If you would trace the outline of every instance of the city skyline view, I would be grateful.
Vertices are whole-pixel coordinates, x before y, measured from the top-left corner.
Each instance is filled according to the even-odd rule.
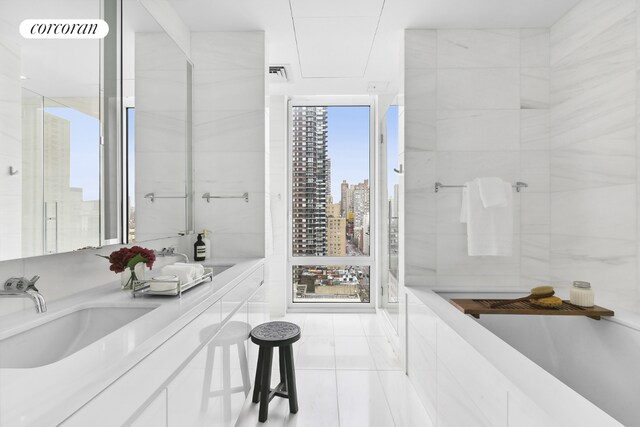
[[[369,181],[370,127],[369,106],[293,106],[291,126],[292,210],[292,255],[302,257],[341,257],[368,256],[370,244],[370,188]],[[292,274],[294,301],[369,302],[369,270],[364,267],[325,265],[294,265]]]
[[[342,180],[346,180],[350,184],[356,184],[362,182],[369,177],[370,119],[369,107],[357,106],[327,106],[328,130],[328,156],[331,161],[331,194],[335,203],[340,201]]]

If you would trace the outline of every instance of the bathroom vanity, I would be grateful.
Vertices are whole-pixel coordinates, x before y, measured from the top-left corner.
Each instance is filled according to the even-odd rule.
[[[25,351],[50,355],[48,360],[39,360],[26,353],[24,366],[16,367],[15,359],[3,361],[0,355],[0,425],[22,426],[49,425],[80,426],[174,426],[195,425],[204,420],[216,424],[233,422],[245,399],[244,393],[230,393],[223,399],[224,389],[237,386],[241,381],[242,359],[233,351],[226,358],[231,381],[222,381],[222,356],[218,350],[207,369],[207,350],[217,346],[216,340],[225,330],[230,322],[246,324],[247,337],[251,327],[267,320],[268,312],[264,282],[264,259],[254,259],[240,262],[214,276],[211,282],[207,282],[183,294],[182,298],[157,296],[132,299],[130,293],[120,291],[116,283],[95,289],[77,297],[64,299],[51,304],[47,312],[25,323],[20,315],[8,319],[0,330],[0,342],[27,330],[34,331],[44,327],[60,329],[65,324],[82,323],[77,335],[84,338],[86,343],[70,343],[65,350],[53,351],[35,346]],[[212,375],[211,388],[221,393],[207,393],[203,391],[205,371]],[[248,366],[255,366],[257,351],[247,344]],[[105,318],[112,321],[112,330],[92,331],[96,324],[106,326]]]

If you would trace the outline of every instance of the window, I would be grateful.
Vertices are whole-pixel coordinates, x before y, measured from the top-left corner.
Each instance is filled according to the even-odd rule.
[[[372,202],[371,167],[371,119],[372,107],[368,105],[293,105],[290,110],[290,168],[291,174],[290,199],[291,213],[290,234],[292,303],[329,302],[372,303],[369,291],[371,259]]]
[[[126,170],[126,225],[126,242],[131,243],[135,243],[135,155],[135,108],[129,106],[126,110],[126,161],[127,165]]]

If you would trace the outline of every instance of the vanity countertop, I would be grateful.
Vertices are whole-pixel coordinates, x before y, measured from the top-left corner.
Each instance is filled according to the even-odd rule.
[[[0,425],[22,426],[35,425],[44,422],[55,426],[71,413],[83,405],[154,351],[218,300],[228,291],[264,263],[264,259],[246,259],[242,260],[223,260],[205,263],[209,265],[234,265],[214,276],[210,282],[206,282],[183,294],[182,298],[158,296],[132,298],[130,293],[119,290],[119,282],[101,286],[76,296],[67,298],[50,303],[46,313],[36,314],[31,310],[3,317],[0,327],[0,339],[55,319],[80,309],[91,307],[156,307],[148,313],[76,352],[56,362],[35,368],[15,369],[0,369]]]

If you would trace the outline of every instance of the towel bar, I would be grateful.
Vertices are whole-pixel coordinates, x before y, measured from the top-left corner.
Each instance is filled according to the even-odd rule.
[[[220,196],[212,195],[208,192],[202,195],[203,200],[204,199],[209,203],[210,203],[210,199],[217,198],[215,199],[234,198],[240,198],[244,199],[247,204],[249,201],[249,196],[248,192],[243,193],[241,196]]]
[[[435,192],[438,193],[440,188],[462,188],[467,186],[465,185],[445,185],[440,182],[436,182],[435,185]],[[522,188],[527,188],[529,184],[522,182],[515,182],[517,183],[511,186],[517,190],[515,191],[520,192]]]
[[[144,197],[144,198],[148,198],[153,203],[155,199],[185,199],[189,196],[185,195],[177,196],[159,196],[154,193],[147,193]]]

